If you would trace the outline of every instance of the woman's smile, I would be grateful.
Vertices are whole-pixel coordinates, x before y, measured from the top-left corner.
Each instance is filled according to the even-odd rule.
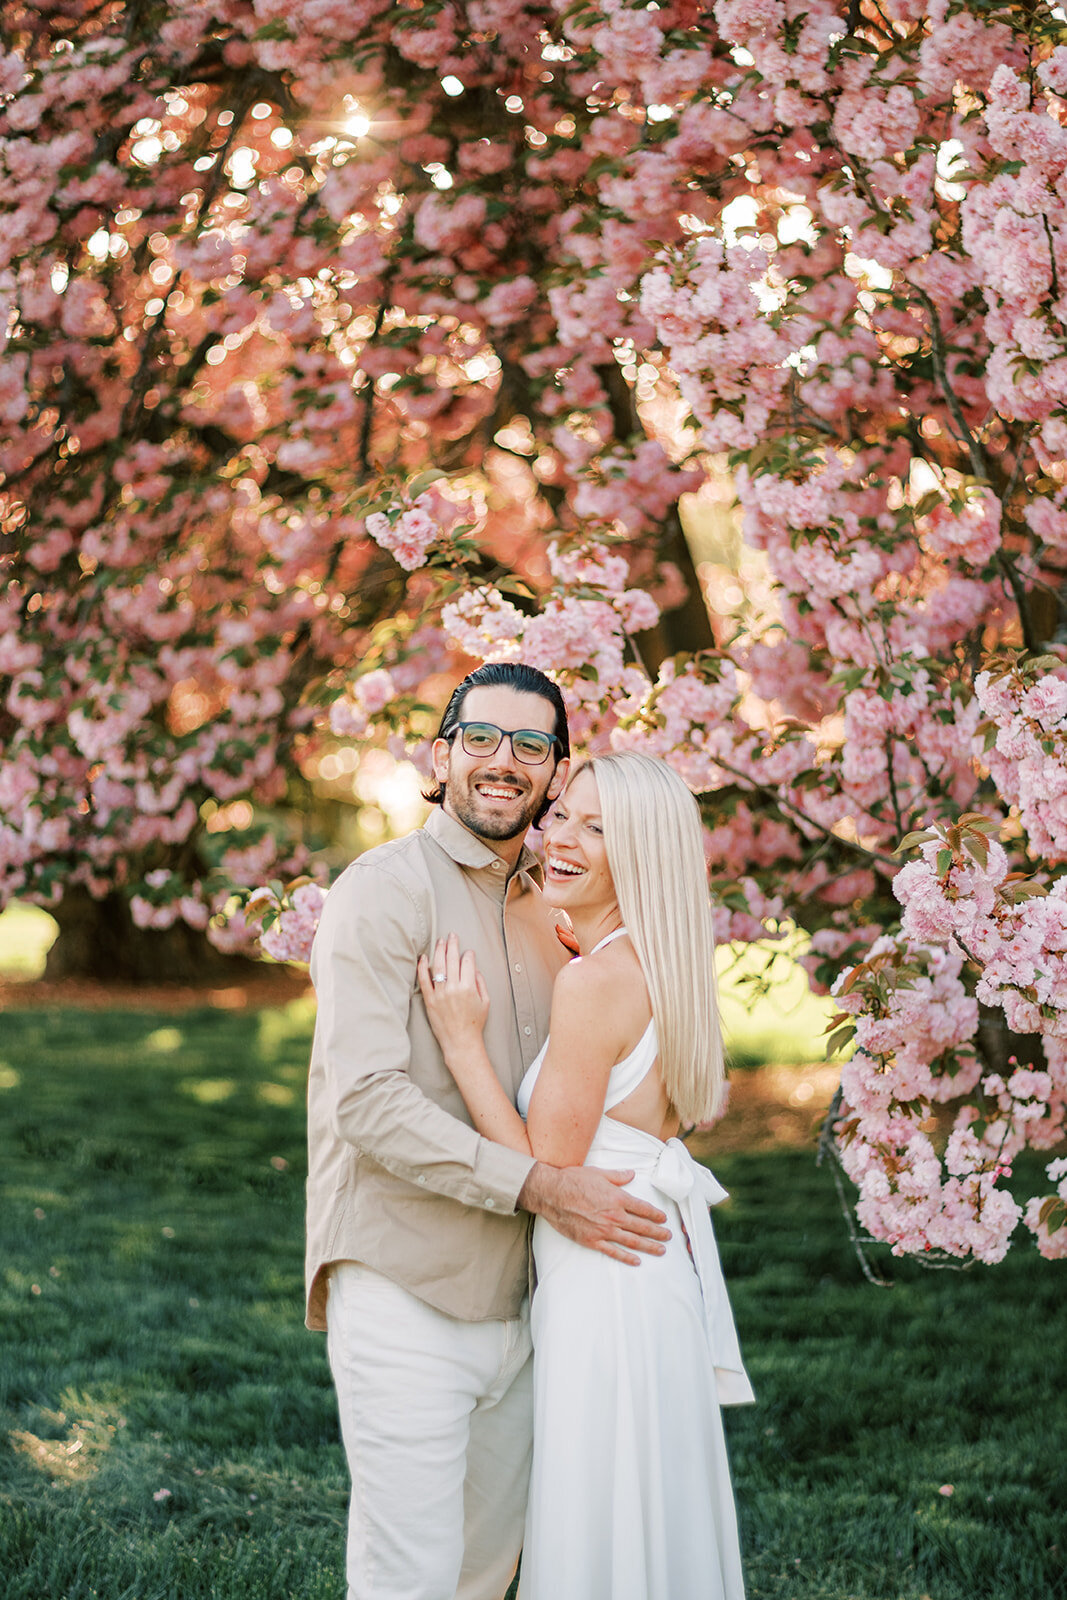
[[[549,852],[546,856],[547,871],[546,876],[556,881],[584,875],[588,869],[577,863],[566,860],[553,852]]]

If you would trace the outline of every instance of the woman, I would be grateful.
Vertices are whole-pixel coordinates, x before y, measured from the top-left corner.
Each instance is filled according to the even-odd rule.
[[[676,1138],[679,1126],[709,1119],[722,1097],[723,1065],[714,986],[714,945],[697,803],[680,778],[667,765],[635,752],[589,760],[570,778],[546,834],[546,899],[568,915],[581,957],[562,970],[554,988],[549,1040],[524,1079],[516,1112],[493,1071],[481,1040],[489,999],[470,952],[461,958],[455,938],[420,963],[419,980],[432,1025],[479,1133],[557,1166],[583,1164],[636,1171],[629,1189],[667,1212],[672,1237],[661,1257],[609,1256],[581,1248],[537,1218],[533,1234],[538,1283],[531,1310],[535,1357],[534,1459],[523,1562],[522,1600],[740,1600],[744,1587],[719,1404],[753,1399],[739,1354],[707,1208],[725,1193]]]

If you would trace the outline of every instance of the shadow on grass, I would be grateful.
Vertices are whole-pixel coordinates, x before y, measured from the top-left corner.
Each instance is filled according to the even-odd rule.
[[[333,1600],[342,1594],[345,1476],[322,1340],[302,1329],[303,1088],[312,1017],[306,1003],[258,1013],[7,1013],[0,1024],[0,1260],[0,1593],[9,1600]],[[936,1274],[893,1262],[894,1289],[877,1292],[860,1279],[828,1179],[804,1149],[721,1155],[715,1168],[733,1195],[715,1219],[758,1406],[727,1413],[751,1600],[1050,1600],[1063,1596],[1067,1477],[1060,1448],[1067,1410],[1052,1354],[1061,1344],[1064,1276],[1022,1243],[1001,1268]]]

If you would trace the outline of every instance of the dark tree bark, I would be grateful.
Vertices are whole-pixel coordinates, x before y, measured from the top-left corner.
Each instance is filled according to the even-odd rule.
[[[127,900],[116,892],[96,901],[81,887],[69,890],[60,905],[51,911],[59,926],[59,934],[46,960],[45,979],[82,978],[100,982],[195,984],[213,982],[240,983],[259,970],[259,964],[248,957],[225,955],[211,947],[203,934],[180,922],[165,930],[143,930],[134,925]]]
[[[680,605],[662,613],[656,626],[637,635],[635,641],[645,666],[654,677],[664,659],[683,651],[696,652],[715,648],[715,640],[704,595],[680,517],[676,506],[670,514],[665,537],[660,546],[661,556],[677,566],[687,586],[687,597]]]
[[[977,1040],[981,1053],[990,1071],[998,1074],[1007,1080],[1014,1069],[1009,1059],[1013,1057],[1018,1066],[1047,1071],[1042,1034],[1018,1034],[1011,1031],[1001,1009],[980,1005]]]

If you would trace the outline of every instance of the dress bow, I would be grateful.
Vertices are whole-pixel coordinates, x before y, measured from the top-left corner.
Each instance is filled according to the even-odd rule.
[[[727,1199],[727,1192],[707,1168],[697,1162],[680,1139],[672,1138],[663,1145],[650,1178],[655,1188],[677,1204],[701,1288],[710,1354],[715,1369],[718,1395],[721,1404],[751,1403],[754,1394],[743,1366],[708,1207]]]
[[[672,1138],[666,1142],[652,1175],[652,1183],[678,1205],[689,1196],[695,1187],[707,1206],[714,1206],[728,1198],[728,1193],[707,1168],[697,1162],[680,1139]]]

